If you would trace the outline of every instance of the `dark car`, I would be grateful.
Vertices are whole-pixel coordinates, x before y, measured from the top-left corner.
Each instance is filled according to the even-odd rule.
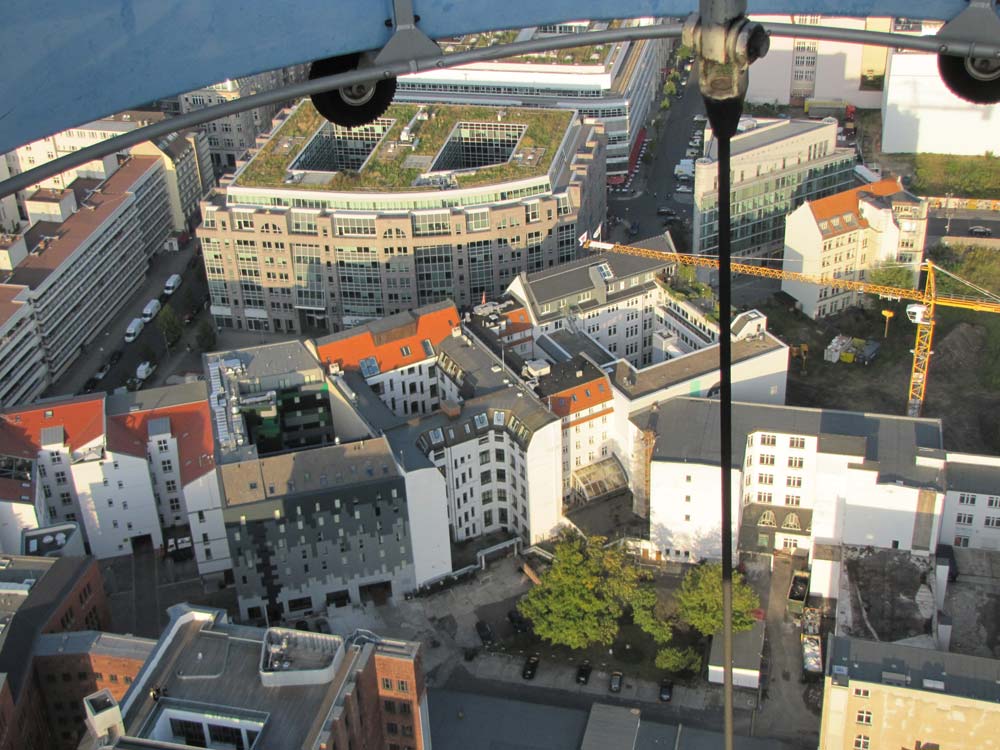
[[[107,375],[111,368],[110,362],[103,364],[101,368],[94,374],[94,379],[101,380]]]
[[[988,238],[992,236],[992,231],[990,228],[983,226],[972,226],[969,230],[970,235],[974,237]]]
[[[183,325],[189,325],[193,323],[197,314],[197,311],[189,311],[184,314],[183,319]]]
[[[584,660],[579,666],[577,671],[576,680],[578,684],[584,685],[588,684],[592,670],[592,666],[589,660]]]
[[[508,612],[507,617],[516,633],[527,633],[530,627],[527,619],[516,609],[513,609]]]
[[[126,382],[126,386],[129,391],[137,391],[141,389],[144,385],[144,381],[137,378],[133,376],[128,378]]]
[[[676,216],[676,211],[668,207],[661,207],[657,209],[657,215],[662,216]]]
[[[526,680],[531,680],[535,677],[538,667],[540,659],[538,655],[531,655],[526,661],[522,671],[522,678]]]
[[[476,626],[476,630],[484,646],[485,645],[491,645],[495,640],[495,633],[493,628],[490,624],[483,621],[477,621]]]
[[[619,671],[611,672],[609,687],[610,692],[617,693],[621,692],[623,681],[623,673]]]
[[[86,394],[97,390],[99,380],[91,376],[84,384],[80,392]]]
[[[659,692],[659,700],[663,702],[670,702],[672,698],[673,682],[667,678],[660,681]]]
[[[310,629],[307,622],[305,620],[301,620],[295,623],[295,629],[303,631],[309,631]]]
[[[121,360],[123,355],[123,351],[119,349],[112,352],[109,358],[108,362],[112,366],[116,364]]]

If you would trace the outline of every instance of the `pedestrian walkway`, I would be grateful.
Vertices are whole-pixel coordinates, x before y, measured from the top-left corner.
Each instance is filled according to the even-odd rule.
[[[543,655],[535,678],[530,682],[530,686],[557,690],[600,698],[615,698],[627,702],[637,702],[659,703],[659,685],[652,681],[632,678],[625,674],[621,692],[616,694],[609,691],[610,672],[594,670],[587,685],[576,683],[576,666],[546,662]],[[502,654],[483,654],[467,667],[476,679],[499,681],[524,685],[529,684],[522,677],[524,657]],[[715,690],[707,685],[696,687],[675,685],[671,705],[680,708],[702,711],[715,706]],[[741,708],[753,708],[749,706],[737,705]]]

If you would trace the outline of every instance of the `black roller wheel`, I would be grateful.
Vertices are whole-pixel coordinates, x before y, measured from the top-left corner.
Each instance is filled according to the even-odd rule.
[[[1000,60],[988,58],[967,58],[938,54],[939,72],[943,81],[952,93],[969,102],[980,104],[994,104],[1000,102]]]
[[[335,89],[311,95],[311,99],[318,112],[331,122],[346,127],[351,127],[369,124],[384,113],[392,101],[396,88],[396,77]],[[311,65],[309,80],[357,70],[360,59],[360,53],[317,60]]]

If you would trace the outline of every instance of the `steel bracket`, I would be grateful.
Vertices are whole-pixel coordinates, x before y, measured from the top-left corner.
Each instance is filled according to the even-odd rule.
[[[370,57],[370,66],[375,67],[398,63],[408,63],[412,72],[418,72],[417,60],[443,55],[440,46],[416,26],[420,18],[413,13],[413,0],[393,0],[393,20],[387,20],[387,25],[391,24],[395,30],[392,36],[382,49]],[[388,72],[385,77],[392,77]],[[362,62],[366,63],[363,56]]]

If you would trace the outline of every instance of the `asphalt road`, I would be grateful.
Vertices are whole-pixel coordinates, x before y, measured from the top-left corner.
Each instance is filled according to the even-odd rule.
[[[656,140],[652,164],[640,163],[638,179],[633,181],[634,194],[610,193],[608,198],[609,212],[628,221],[639,221],[639,231],[634,240],[662,234],[664,227],[661,217],[656,215],[657,208],[663,206],[672,208],[682,217],[690,221],[692,210],[691,194],[674,194],[676,184],[673,175],[674,168],[684,156],[694,125],[692,118],[698,114],[704,114],[704,108],[697,84],[696,70],[692,70],[681,99],[671,99],[672,105],[667,116],[660,115],[661,123],[656,131],[648,134]],[[690,236],[690,223],[682,228],[677,223],[671,227],[672,234],[684,233]],[[626,239],[623,224],[615,228],[615,239]]]
[[[971,226],[982,226],[992,229],[994,239],[1000,239],[1000,215],[993,220],[981,217],[974,217],[952,216],[950,223],[950,231],[945,231],[948,227],[948,220],[942,215],[934,215],[928,217],[928,236],[937,237],[949,236],[954,237],[971,237],[969,230]]]
[[[161,296],[166,278],[173,273],[180,273],[183,279],[181,287],[163,304],[171,306],[180,320],[189,309],[199,308],[198,314],[191,326],[196,326],[200,320],[209,318],[203,304],[208,295],[203,263],[195,253],[196,242],[192,242],[176,253],[162,253],[155,256],[142,286],[93,340],[83,348],[81,355],[71,368],[45,395],[69,395],[81,392],[85,384],[115,351],[122,351],[121,359],[96,386],[95,390],[113,391],[135,375],[137,367],[151,351],[156,362],[163,361],[166,350],[166,343],[154,320],[145,326],[135,342],[124,343],[124,333],[131,319],[138,316],[148,301]]]

